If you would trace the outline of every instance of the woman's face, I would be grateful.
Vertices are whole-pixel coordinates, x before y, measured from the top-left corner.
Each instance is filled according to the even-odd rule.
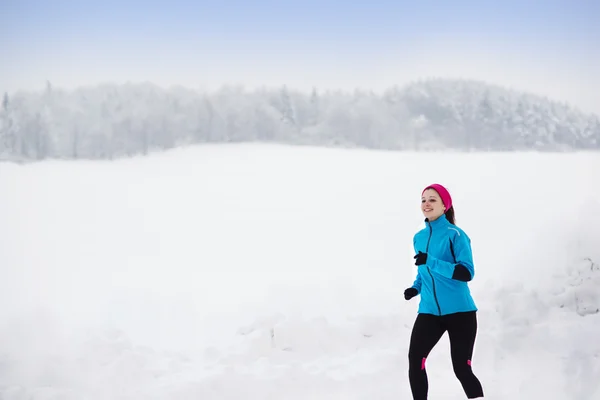
[[[444,205],[438,193],[433,189],[428,189],[423,193],[422,198],[421,209],[425,217],[432,221],[436,219],[443,214],[446,210]]]

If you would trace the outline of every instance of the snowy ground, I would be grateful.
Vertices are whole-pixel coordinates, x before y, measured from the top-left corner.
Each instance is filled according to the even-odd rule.
[[[489,399],[600,400],[600,154],[419,154],[256,145],[198,147],[116,162],[46,162],[25,166],[0,164],[0,399],[118,400],[123,399],[409,399],[406,350],[418,300],[404,302],[402,292],[413,280],[411,238],[422,222],[418,200],[424,185],[435,181],[447,184],[454,196],[458,222],[472,237],[477,276],[470,286],[480,310],[474,369]],[[446,335],[428,360],[431,399],[463,399],[462,390],[452,371]]]

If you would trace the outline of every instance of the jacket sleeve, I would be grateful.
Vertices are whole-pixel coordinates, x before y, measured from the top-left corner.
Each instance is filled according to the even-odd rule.
[[[416,289],[419,294],[421,291],[421,278],[420,274],[417,274],[416,278],[412,286],[412,287]]]
[[[421,276],[419,272],[419,269],[417,269],[417,272],[416,277],[413,283],[412,287],[416,289],[419,294],[421,293]],[[414,238],[413,236],[413,248],[416,253],[416,234]]]
[[[464,233],[457,234],[452,241],[453,243],[455,259],[455,263],[444,261],[434,257],[428,254],[426,264],[432,271],[448,278],[466,282],[471,281],[474,277],[475,273],[470,238]]]

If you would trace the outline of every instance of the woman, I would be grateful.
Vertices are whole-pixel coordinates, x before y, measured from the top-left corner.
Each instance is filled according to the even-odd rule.
[[[474,278],[474,266],[472,256],[470,239],[464,231],[455,225],[452,199],[448,191],[442,185],[434,184],[425,188],[422,194],[421,209],[425,217],[425,228],[415,234],[413,242],[418,273],[413,285],[404,292],[405,299],[409,300],[417,295],[421,296],[417,316],[410,340],[409,355],[409,379],[414,400],[427,400],[428,384],[425,363],[430,352],[447,330],[449,338],[454,372],[469,399],[483,397],[482,385],[472,371],[471,363],[477,328],[476,306],[470,293],[468,282]]]

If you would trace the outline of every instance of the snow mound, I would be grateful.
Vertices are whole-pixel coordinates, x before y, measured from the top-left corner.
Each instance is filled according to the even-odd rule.
[[[600,313],[600,264],[596,263],[590,258],[584,258],[569,267],[565,275],[566,286],[560,286],[555,294],[559,299],[560,307],[565,307],[583,317]]]

